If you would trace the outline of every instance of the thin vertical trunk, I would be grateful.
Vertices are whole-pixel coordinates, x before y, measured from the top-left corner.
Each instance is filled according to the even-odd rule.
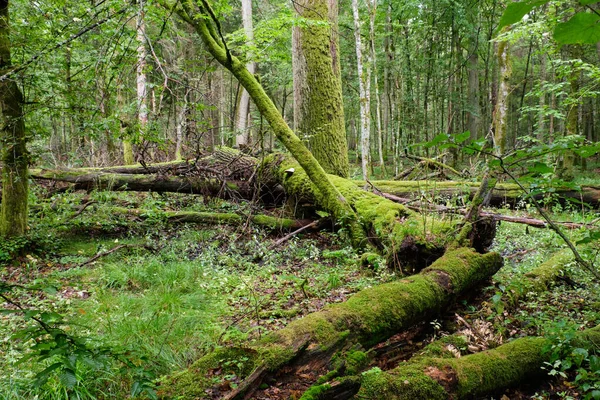
[[[145,26],[144,15],[145,17],[144,6],[144,0],[138,0],[138,9],[136,23],[136,38],[138,43],[137,52],[137,102],[140,137],[143,138],[147,128],[148,120],[147,91],[147,78],[146,74],[147,56]]]
[[[377,8],[377,0],[368,0],[367,2],[369,10],[370,42],[370,47],[373,70],[374,83],[376,103],[376,117],[377,131],[378,151],[379,163],[381,168],[381,172],[385,175],[385,167],[383,153],[382,113],[382,105],[379,89],[378,79],[377,58],[375,40],[375,19]]]
[[[241,88],[241,93],[236,124],[236,136],[235,143],[237,147],[241,146],[248,145],[250,136],[248,130],[248,117],[250,106],[250,98],[248,92],[243,88]],[[254,42],[252,12],[252,0],[241,0],[242,10],[242,16],[243,26],[246,38],[246,45],[250,48],[252,48]],[[255,73],[256,65],[252,60],[246,64],[246,68],[253,74]],[[252,58],[252,54],[248,54],[248,58]]]
[[[175,159],[179,160],[183,159],[182,154],[182,148],[183,144],[184,132],[186,128],[186,117],[188,110],[188,103],[189,89],[186,89],[186,93],[184,94],[183,105],[181,105],[180,111],[177,115],[176,128],[176,140]]]
[[[479,63],[479,58],[478,54],[479,44],[479,30],[471,37],[472,50],[471,48],[468,60],[468,98],[469,106],[467,114],[467,128],[471,135],[471,139],[476,140],[480,135],[481,117],[480,94]]]
[[[544,90],[540,90],[539,105],[540,110],[538,114],[537,133],[537,138],[542,144],[545,136],[545,118],[546,98],[546,94]],[[545,54],[540,54],[540,88],[544,85],[546,81],[547,60]]]
[[[510,79],[512,72],[511,64],[509,56],[509,45],[507,41],[498,42],[498,47],[497,54],[499,70],[499,83],[494,116],[494,150],[496,155],[501,156],[505,153],[506,149],[507,135],[508,109],[509,104],[508,99],[510,88]],[[504,28],[504,32],[508,28]]]
[[[574,100],[567,111],[565,123],[565,136],[573,136],[579,134],[579,122],[580,100],[577,99],[580,86],[580,77],[581,73],[574,63],[572,69],[568,77],[568,81],[570,86],[570,97]],[[560,178],[569,180],[574,178],[574,172],[575,154],[569,150],[565,150],[562,156],[562,162],[557,171]],[[582,47],[578,44],[570,45],[569,51],[569,55],[572,60],[576,60],[581,59],[582,53]]]
[[[361,164],[363,177],[364,181],[368,179],[368,170],[370,163],[370,128],[371,124],[370,111],[370,86],[371,62],[369,52],[366,53],[366,63],[363,59],[363,52],[361,34],[361,24],[358,5],[358,0],[352,0],[352,4],[354,23],[355,43],[357,59],[357,65],[359,81],[359,85],[361,129]]]
[[[26,146],[27,141],[23,117],[23,96],[16,82],[10,77],[0,81],[0,154],[3,165],[2,176],[3,197],[0,206],[0,237],[11,237],[25,235],[27,228],[28,200],[28,164],[29,158]],[[3,75],[11,69],[11,55],[9,31],[9,0],[0,0],[0,75]]]

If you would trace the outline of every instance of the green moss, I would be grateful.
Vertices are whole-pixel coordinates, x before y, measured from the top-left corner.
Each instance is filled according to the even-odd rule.
[[[301,400],[316,400],[323,399],[322,394],[331,388],[332,387],[328,384],[325,384],[321,385],[311,386],[307,391],[306,390],[300,399]]]
[[[361,381],[361,389],[356,397],[362,399],[384,400],[407,399],[445,400],[448,398],[447,393],[439,383],[422,372],[426,365],[417,363],[403,369],[401,373],[393,375],[382,371],[377,368],[363,373]]]
[[[467,340],[465,336],[455,334],[442,337],[439,339],[431,343],[421,350],[417,357],[426,357],[449,358],[456,358],[455,354],[448,350],[448,346],[452,346],[458,350],[465,349],[468,344]]]
[[[258,360],[256,351],[244,348],[220,348],[198,360],[187,369],[168,376],[161,379],[158,393],[161,398],[204,398],[206,395],[206,390],[225,381],[225,377],[233,375],[243,380],[246,377],[256,368]],[[219,370],[218,374],[210,373],[215,370]]]

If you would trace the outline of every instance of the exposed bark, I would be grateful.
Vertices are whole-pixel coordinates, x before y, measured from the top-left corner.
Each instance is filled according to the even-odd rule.
[[[289,324],[286,328],[273,333],[244,349],[220,349],[200,359],[188,369],[164,379],[159,391],[162,397],[169,398],[176,394],[188,398],[248,398],[269,375],[277,377],[277,373],[292,376],[299,371],[312,371],[325,369],[334,355],[341,350],[356,344],[367,348],[423,320],[437,314],[451,303],[460,294],[476,286],[496,272],[502,265],[502,258],[496,253],[481,255],[469,249],[462,248],[448,253],[421,273],[402,280],[366,289],[356,294],[344,303],[333,305]],[[216,370],[221,371],[220,376],[233,374],[244,380],[239,386],[245,390],[230,391],[227,382],[216,387],[213,378]]]
[[[242,89],[237,114],[236,130],[237,129],[235,141],[236,147],[244,146],[249,143],[248,118],[250,107],[250,97],[247,91],[243,87]],[[252,0],[242,0],[241,2],[243,27],[246,38],[246,45],[251,48],[254,44],[254,40],[252,14]],[[254,75],[256,68],[256,63],[250,60],[246,65],[247,70]],[[253,54],[247,54],[248,57],[252,58]]]
[[[2,202],[0,206],[0,237],[20,236],[26,233],[27,227],[28,201],[28,167],[29,157],[26,146],[27,140],[23,118],[23,96],[17,84],[11,77],[0,81],[0,159],[3,165],[2,174],[2,185],[3,191]],[[6,75],[11,68],[11,55],[9,31],[9,0],[0,0],[0,75]]]
[[[507,137],[508,115],[509,102],[508,97],[510,93],[510,80],[512,73],[512,68],[509,56],[509,43],[506,41],[502,41],[497,44],[497,55],[500,77],[496,105],[494,111],[494,120],[493,124],[494,128],[494,151],[497,156],[501,156],[506,152]],[[503,33],[508,31],[510,27],[504,27]]]
[[[136,39],[138,43],[137,52],[137,65],[136,72],[137,94],[138,119],[139,125],[140,135],[143,139],[148,122],[147,89],[147,79],[146,75],[147,55],[146,42],[144,0],[137,0],[138,8],[136,19]]]
[[[349,171],[348,150],[346,140],[339,54],[339,42],[337,28],[338,5],[336,0],[300,0],[293,3],[298,15],[308,21],[306,26],[294,26],[292,44],[294,79],[294,129],[299,136],[308,139],[310,150],[326,172],[347,178]]]

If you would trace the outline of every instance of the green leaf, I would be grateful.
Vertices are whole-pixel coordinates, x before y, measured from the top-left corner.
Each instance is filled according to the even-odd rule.
[[[554,39],[560,44],[574,44],[578,43],[587,44],[594,44],[600,41],[600,16],[591,13],[581,12],[576,14],[568,21],[557,25],[554,31]]]
[[[441,133],[442,134],[438,134],[432,141],[428,142],[424,145],[424,147],[429,148],[437,145],[448,140],[448,138],[449,138],[447,134]]]
[[[536,162],[533,166],[531,166],[528,168],[530,172],[535,172],[543,174],[550,173],[554,171],[551,167],[544,163],[540,162]]]
[[[59,377],[60,381],[65,387],[70,389],[74,387],[77,383],[78,381],[74,371],[70,370],[71,369],[66,369],[61,373]]]
[[[576,242],[577,245],[584,244],[588,244],[596,241],[600,239],[600,231],[595,231],[589,232],[588,230],[586,237]]]
[[[51,372],[61,367],[63,363],[57,362],[48,367],[36,375],[35,379],[34,384],[35,387],[39,387],[43,385],[48,379],[50,375]]]
[[[548,0],[528,0],[530,1],[517,2],[508,4],[500,20],[499,29],[517,22],[521,21],[524,16],[531,11],[534,7],[542,5],[550,1]]]
[[[579,2],[580,4],[585,6],[586,5],[593,4],[598,2],[598,0],[580,0]]]
[[[461,143],[465,141],[470,138],[471,135],[469,130],[464,132],[456,135],[455,136],[454,138],[456,143]]]

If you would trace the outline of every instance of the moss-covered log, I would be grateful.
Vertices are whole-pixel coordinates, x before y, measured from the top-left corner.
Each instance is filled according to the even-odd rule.
[[[477,182],[443,181],[383,181],[372,181],[371,184],[378,190],[384,193],[388,193],[400,197],[408,197],[412,198],[420,196],[424,193],[433,196],[464,196],[465,198],[472,199],[481,184]],[[600,207],[600,185],[584,185],[579,192],[571,188],[562,188],[558,187],[553,189],[552,196],[558,196],[563,200],[570,200],[587,203],[594,207]],[[492,191],[490,195],[490,204],[496,206],[506,204],[515,205],[526,197],[517,184],[503,183],[497,183]],[[365,181],[355,181],[356,186],[365,186]],[[537,199],[542,199],[544,194],[537,194],[533,196]]]
[[[297,220],[285,218],[280,218],[262,214],[248,215],[242,215],[234,213],[199,212],[189,211],[161,211],[151,210],[131,209],[120,207],[112,207],[110,213],[128,215],[144,218],[150,217],[162,219],[175,223],[217,224],[238,225],[242,225],[247,222],[270,229],[290,230],[305,227],[314,221],[308,220]]]
[[[326,366],[336,352],[355,343],[368,347],[441,312],[459,295],[471,289],[494,274],[502,265],[502,258],[496,252],[482,255],[470,249],[462,248],[449,252],[419,274],[394,282],[366,289],[354,295],[344,303],[328,306],[323,310],[293,322],[285,328],[269,335],[245,349],[220,349],[202,358],[186,370],[163,379],[159,392],[165,398],[171,398],[176,395],[186,398],[208,398],[215,397],[232,398],[257,388],[261,381],[269,375],[274,376],[278,371],[287,374],[292,374],[301,369],[315,370]],[[245,390],[231,391],[223,377],[230,374],[251,383],[239,385]],[[285,365],[290,367],[283,372],[279,369]],[[220,375],[215,375],[215,371],[220,371]]]
[[[475,398],[540,377],[545,372],[540,368],[550,359],[550,353],[544,351],[551,343],[547,339],[539,337],[530,337],[515,340],[491,350],[459,358],[418,358],[387,372],[376,369],[362,373],[361,388],[356,397],[363,399],[426,399],[437,400]],[[600,326],[576,334],[573,342],[575,346],[589,349],[597,348],[600,343]]]
[[[328,175],[329,179],[350,205],[358,217],[372,244],[385,254],[390,266],[406,271],[420,270],[433,262],[445,252],[447,245],[454,241],[462,220],[458,218],[447,218],[443,216],[422,214],[356,186],[355,182],[332,175]],[[268,176],[274,177],[284,188],[287,194],[298,203],[306,202],[319,205],[325,204],[319,191],[300,167],[292,158],[279,155],[274,155],[264,161],[264,167],[269,169]],[[491,226],[489,220],[481,220],[475,226],[475,231],[482,234],[472,236],[478,240],[470,245],[483,252],[492,242],[495,232],[495,225]]]

